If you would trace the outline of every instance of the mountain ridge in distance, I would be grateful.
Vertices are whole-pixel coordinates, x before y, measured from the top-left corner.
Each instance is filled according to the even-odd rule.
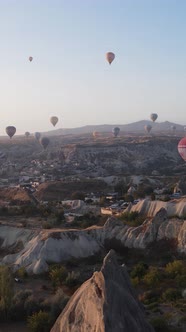
[[[119,127],[121,131],[128,133],[144,133],[144,126],[148,124],[152,125],[152,132],[162,132],[171,133],[171,126],[176,126],[176,132],[184,132],[184,125],[182,125],[167,121],[161,122],[153,122],[149,120],[141,120],[139,121],[127,124],[114,124],[92,125],[86,125],[81,127],[71,128],[61,128],[41,133],[50,136],[67,135],[82,134],[86,134],[94,132],[92,131],[103,132],[112,132],[113,127]]]

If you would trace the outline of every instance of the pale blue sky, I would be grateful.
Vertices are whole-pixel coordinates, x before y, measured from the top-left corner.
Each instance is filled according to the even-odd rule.
[[[159,116],[158,121],[168,120],[178,123],[186,124],[186,18],[186,0],[52,0],[0,0],[0,111],[1,115],[0,128],[0,135],[4,134],[4,128],[8,125],[16,125],[18,133],[41,131],[52,130],[49,120],[50,116],[55,115],[61,119],[55,128],[68,127],[76,127],[91,124],[123,124],[149,118],[150,113],[157,112]],[[105,59],[105,54],[109,50],[116,54],[115,60],[110,67]],[[32,63],[27,60],[30,54],[34,58]]]

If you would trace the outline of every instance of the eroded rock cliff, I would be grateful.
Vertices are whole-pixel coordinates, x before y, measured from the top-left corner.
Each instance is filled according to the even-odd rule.
[[[119,266],[115,256],[114,251],[110,251],[105,258],[101,271],[94,273],[92,277],[81,286],[72,297],[52,328],[50,332],[94,332],[92,331],[101,332],[153,332],[153,329],[146,320],[143,309],[135,295],[125,266]]]
[[[3,249],[16,245],[18,240],[20,241],[23,233],[24,238],[23,242],[24,248],[14,254],[6,255],[3,259],[3,263],[13,265],[15,271],[23,265],[29,273],[34,273],[38,274],[48,270],[48,263],[58,263],[66,261],[72,258],[82,258],[97,254],[107,245],[112,249],[112,244],[115,240],[123,247],[144,249],[150,244],[165,239],[176,240],[177,246],[177,250],[186,254],[186,221],[174,218],[169,219],[166,210],[162,208],[154,217],[144,220],[143,224],[137,227],[133,227],[123,224],[123,222],[113,217],[109,218],[103,227],[94,226],[84,230],[64,230],[58,229],[37,231],[27,232],[21,229],[17,232],[15,228],[4,226],[0,226],[0,249],[3,244]],[[12,240],[7,242],[7,237]],[[14,235],[10,236],[12,231]]]

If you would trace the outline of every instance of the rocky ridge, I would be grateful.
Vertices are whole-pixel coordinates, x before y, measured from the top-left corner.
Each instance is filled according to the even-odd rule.
[[[38,274],[48,270],[48,263],[58,263],[66,261],[72,258],[82,258],[91,256],[99,253],[104,248],[107,243],[111,249],[113,241],[117,241],[123,247],[144,249],[150,244],[163,239],[172,239],[177,241],[177,250],[182,253],[186,253],[186,221],[178,219],[169,219],[166,210],[162,208],[153,218],[147,218],[139,227],[133,227],[126,225],[121,221],[112,217],[110,217],[103,227],[94,226],[83,230],[63,230],[59,229],[36,231],[32,231],[29,235],[28,241],[23,243],[24,248],[14,254],[7,255],[3,258],[2,262],[13,266],[16,271],[20,266],[24,266],[28,272]],[[16,246],[21,239],[21,235],[16,233],[17,229],[12,227],[4,229],[5,226],[0,226],[0,249],[7,249],[8,245],[5,239],[9,236],[12,240],[11,245]],[[21,230],[25,235],[26,230]],[[12,233],[18,234],[12,237]]]
[[[143,215],[148,216],[146,217],[151,217],[155,216],[160,209],[163,208],[167,211],[167,216],[171,218],[174,217],[184,218],[186,215],[186,197],[182,197],[181,199],[177,199],[166,202],[157,200],[151,201],[153,200],[147,199],[141,200],[136,204],[135,205],[131,204],[127,207],[126,212],[132,212],[136,211]]]
[[[65,164],[71,167],[75,167],[76,170],[87,170],[89,174],[91,172],[98,176],[114,175],[123,173],[136,174],[151,174],[154,169],[161,174],[167,174],[168,171],[172,171],[174,167],[178,166],[181,161],[177,149],[178,139],[165,138],[162,140],[157,138],[146,138],[135,140],[131,138],[127,140],[121,139],[117,139],[113,142],[112,140],[106,144],[99,142],[99,144],[94,143],[92,144],[76,144],[64,147],[63,151],[65,158]]]

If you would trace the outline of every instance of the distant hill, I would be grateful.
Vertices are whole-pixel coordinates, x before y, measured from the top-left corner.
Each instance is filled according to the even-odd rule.
[[[87,125],[82,127],[72,128],[62,128],[43,133],[49,136],[60,135],[68,135],[92,133],[93,131],[102,132],[111,132],[114,127],[117,126],[119,127],[121,131],[128,133],[144,133],[144,126],[148,124],[152,125],[152,132],[159,132],[163,133],[164,131],[167,135],[167,133],[172,132],[171,127],[172,125],[176,126],[176,133],[179,132],[184,132],[184,125],[176,124],[168,121],[162,122],[154,122],[147,120],[140,120],[142,121],[135,122],[128,124],[117,124],[109,125],[111,124],[95,125]]]

